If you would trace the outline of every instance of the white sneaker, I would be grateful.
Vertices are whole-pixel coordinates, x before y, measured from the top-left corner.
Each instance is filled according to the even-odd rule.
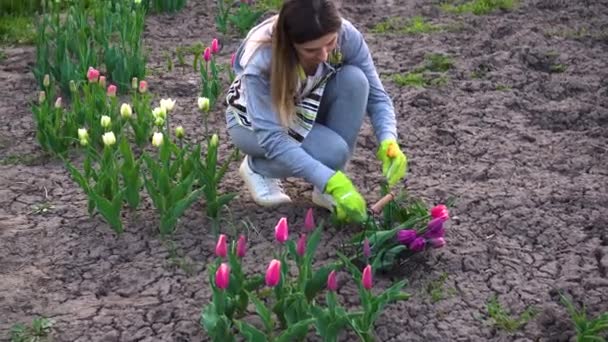
[[[284,192],[279,179],[266,177],[256,173],[250,168],[248,155],[246,156],[240,166],[239,172],[249,190],[254,201],[259,205],[268,207],[291,202],[291,198],[286,194]]]
[[[317,205],[321,207],[325,208],[331,211],[333,211],[336,204],[336,203],[332,196],[321,192],[318,188],[314,187],[312,193],[312,202]]]

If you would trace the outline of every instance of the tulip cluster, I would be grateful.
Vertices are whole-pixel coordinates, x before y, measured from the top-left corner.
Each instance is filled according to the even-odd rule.
[[[211,43],[211,45],[205,48],[203,53],[202,58],[199,62],[201,81],[201,89],[200,93],[202,98],[207,98],[210,104],[202,106],[200,104],[199,107],[206,112],[215,107],[216,103],[221,91],[220,83],[219,70],[215,59],[220,51],[220,44],[218,39],[214,38]],[[201,106],[207,108],[205,111]]]
[[[428,224],[426,229],[420,232],[414,229],[408,229],[398,230],[396,238],[400,243],[407,246],[411,251],[416,252],[422,251],[429,245],[435,248],[440,248],[446,245],[445,237],[445,231],[444,224],[449,218],[449,211],[445,205],[437,205],[431,209],[430,213],[431,219]]]

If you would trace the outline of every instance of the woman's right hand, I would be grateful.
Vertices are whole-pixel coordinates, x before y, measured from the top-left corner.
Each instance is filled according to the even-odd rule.
[[[328,181],[326,187],[325,192],[332,196],[336,203],[336,214],[338,219],[355,222],[363,222],[367,217],[366,204],[365,200],[357,190],[349,178],[342,171],[337,171]]]

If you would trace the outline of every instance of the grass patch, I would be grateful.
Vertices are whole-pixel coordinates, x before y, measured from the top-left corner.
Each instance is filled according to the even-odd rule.
[[[513,332],[519,329],[525,325],[529,321],[533,318],[535,314],[535,310],[532,308],[527,308],[519,317],[515,317],[505,311],[494,295],[487,304],[487,308],[489,316],[494,322],[495,326],[501,329],[505,330],[509,332]]]
[[[511,89],[511,87],[507,85],[502,84],[498,84],[497,86],[496,84],[495,90],[500,91],[510,91]]]
[[[446,272],[443,272],[438,279],[431,281],[426,287],[426,293],[430,296],[432,304],[434,303],[447,298],[455,293],[455,290],[452,288],[445,288],[445,282],[447,281],[448,275]]]
[[[517,0],[473,0],[458,4],[453,4],[453,1],[448,2],[441,5],[442,9],[447,12],[457,14],[471,13],[475,15],[485,15],[499,10],[510,11],[514,9],[517,4]]]
[[[21,155],[9,155],[5,157],[0,159],[0,165],[19,165],[32,166],[39,165],[45,162],[50,157],[46,154],[23,154]]]
[[[31,17],[2,15],[0,18],[0,44],[32,44],[36,35],[32,16]]]
[[[577,341],[581,342],[584,341],[606,341],[601,335],[606,335],[603,333],[608,331],[608,312],[604,312],[595,318],[587,318],[586,308],[584,306],[579,311],[569,299],[562,294],[561,297],[561,302],[566,308],[575,326],[577,337]]]
[[[431,24],[423,16],[415,16],[408,20],[397,17],[391,17],[375,25],[371,30],[372,33],[382,34],[391,32],[411,34],[418,34],[429,33],[442,30],[442,28],[438,25]]]
[[[422,66],[415,69],[411,72],[403,74],[397,74],[393,75],[392,79],[398,86],[405,87],[425,88],[426,87],[437,87],[445,85],[448,83],[449,79],[445,73],[454,67],[454,62],[450,56],[438,53],[433,53],[427,55]]]
[[[6,52],[4,50],[0,50],[0,62],[3,62],[7,57]]]
[[[51,332],[54,321],[43,317],[33,319],[31,325],[27,326],[23,324],[16,324],[12,326],[10,333],[10,342],[15,342],[47,341]]]

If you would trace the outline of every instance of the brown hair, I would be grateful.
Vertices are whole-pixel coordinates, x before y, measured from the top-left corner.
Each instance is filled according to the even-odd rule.
[[[286,0],[281,9],[274,27],[272,37],[271,86],[272,105],[279,116],[280,121],[285,127],[289,124],[295,112],[294,98],[298,80],[297,59],[294,44],[300,44],[320,38],[328,34],[338,32],[341,26],[342,21],[337,9],[332,0]]]

